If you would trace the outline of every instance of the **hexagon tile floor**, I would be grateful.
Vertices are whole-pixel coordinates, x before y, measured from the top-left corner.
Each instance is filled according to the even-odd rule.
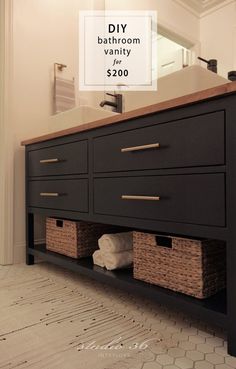
[[[27,368],[36,369],[189,369],[236,369],[236,358],[227,355],[227,345],[225,332],[184,315],[182,313],[134,296],[87,278],[46,263],[39,263],[33,266],[19,265],[0,267],[0,369],[23,369]]]

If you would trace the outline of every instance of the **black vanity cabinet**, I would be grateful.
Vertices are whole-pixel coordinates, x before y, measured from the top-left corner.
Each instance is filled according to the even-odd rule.
[[[171,306],[210,322],[226,328],[228,332],[228,349],[230,354],[236,355],[236,162],[236,91],[161,110],[148,112],[109,124],[109,117],[105,120],[106,124],[92,127],[59,135],[47,137],[26,143],[26,206],[27,228],[27,264],[33,264],[35,256],[116,286]],[[93,264],[91,258],[75,260],[46,250],[45,245],[34,245],[34,214],[103,223],[160,233],[225,240],[227,255],[227,289],[205,300],[200,300],[134,279],[131,270],[121,270],[109,272]]]

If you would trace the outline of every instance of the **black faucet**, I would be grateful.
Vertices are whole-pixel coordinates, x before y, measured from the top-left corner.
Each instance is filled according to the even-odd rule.
[[[113,101],[103,100],[100,104],[101,107],[104,107],[105,105],[113,107],[115,109],[114,111],[118,113],[122,113],[122,106],[123,98],[122,94],[113,94],[107,93],[105,94],[111,96],[115,99],[114,103]]]
[[[234,81],[236,81],[236,71],[231,71],[229,72],[228,73],[228,79],[233,82]]]
[[[199,57],[198,58],[198,59],[206,63],[207,63],[207,69],[215,73],[217,73],[217,60],[215,59],[206,60],[206,59]]]

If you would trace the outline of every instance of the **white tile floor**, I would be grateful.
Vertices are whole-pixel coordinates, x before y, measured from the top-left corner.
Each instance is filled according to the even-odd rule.
[[[0,368],[10,369],[16,366],[5,366],[4,355],[4,344],[1,340],[1,332],[7,324],[2,313],[6,307],[6,302],[15,283],[21,283],[21,291],[27,288],[27,283],[21,281],[28,281],[32,278],[38,277],[48,279],[54,283],[71,288],[100,304],[109,309],[115,314],[121,314],[138,324],[144,329],[148,329],[151,337],[155,332],[162,342],[150,342],[147,350],[140,350],[131,355],[118,355],[113,353],[110,357],[100,357],[92,361],[92,355],[87,353],[85,364],[75,365],[75,357],[70,356],[60,355],[53,358],[49,367],[34,365],[32,369],[50,369],[54,368],[63,369],[153,369],[229,369],[236,368],[236,358],[230,357],[227,353],[227,345],[225,332],[184,315],[180,312],[155,304],[151,301],[142,299],[112,288],[81,276],[48,264],[41,263],[33,266],[18,265],[0,268]],[[27,358],[27,352],[24,353],[24,347],[22,344],[22,350],[18,347],[21,358]],[[27,305],[27,315],[35,308],[32,301],[33,306]],[[21,369],[30,367],[29,362],[21,364]],[[24,330],[20,337],[24,342]],[[113,326],[111,321],[110,329],[112,332]],[[76,301],[76,293],[72,301]],[[71,330],[76,326],[71,325]]]

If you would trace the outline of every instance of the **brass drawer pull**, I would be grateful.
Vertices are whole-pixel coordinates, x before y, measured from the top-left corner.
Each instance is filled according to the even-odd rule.
[[[53,159],[48,159],[40,160],[41,165],[42,164],[55,163],[59,162],[59,159],[57,158]]]
[[[160,199],[160,197],[158,196],[145,196],[129,195],[123,195],[121,196],[122,200],[138,200],[155,201],[159,201]]]
[[[40,193],[40,196],[43,197],[58,197],[61,195],[58,193],[52,193],[54,192],[51,193],[44,192]]]
[[[154,144],[150,144],[138,146],[123,148],[122,147],[121,152],[127,152],[138,151],[150,149],[157,148],[161,147],[159,143],[152,143]]]

